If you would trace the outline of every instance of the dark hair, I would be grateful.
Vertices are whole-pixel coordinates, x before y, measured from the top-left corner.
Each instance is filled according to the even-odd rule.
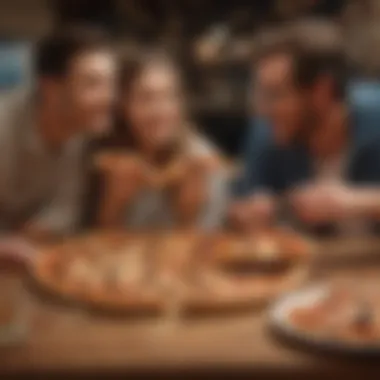
[[[141,50],[133,54],[129,54],[123,57],[121,61],[120,82],[120,91],[125,94],[129,92],[135,81],[137,80],[144,70],[150,66],[161,65],[167,66],[171,68],[176,72],[180,72],[179,66],[175,58],[167,52],[159,48],[154,49]]]
[[[349,70],[348,69],[347,59],[340,36],[339,31],[330,24],[325,22],[312,21],[314,22],[306,22],[284,26],[267,32],[260,35],[257,41],[255,56],[255,60],[260,60],[266,57],[279,54],[286,54],[290,56],[293,62],[293,70],[295,83],[301,88],[309,88],[322,76],[327,76],[331,77],[334,83],[334,95],[338,98],[345,98]]]
[[[54,33],[41,40],[37,45],[35,51],[35,74],[39,77],[49,76],[54,77],[59,77],[65,75],[72,59],[84,52],[89,52],[101,50],[108,50],[110,47],[107,36],[102,30],[89,27],[80,26],[73,26]]]

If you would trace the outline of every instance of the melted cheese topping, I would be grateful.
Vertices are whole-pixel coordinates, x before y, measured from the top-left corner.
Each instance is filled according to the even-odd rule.
[[[268,238],[261,238],[256,242],[256,247],[257,257],[262,260],[267,260],[269,261],[277,259],[279,255],[279,248],[277,243],[275,240]]]

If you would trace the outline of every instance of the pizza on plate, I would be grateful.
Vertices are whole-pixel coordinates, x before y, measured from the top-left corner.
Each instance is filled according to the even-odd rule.
[[[232,234],[216,236],[210,243],[210,253],[218,263],[227,267],[246,270],[256,270],[259,272],[270,272],[268,273],[280,272],[298,263],[301,263],[309,260],[313,250],[311,243],[294,233],[280,230],[264,232],[253,235],[236,235]]]
[[[193,244],[191,254],[182,258],[182,272],[176,273],[181,285],[176,287],[181,290],[181,301],[183,309],[192,311],[205,310],[232,309],[237,307],[254,306],[267,302],[280,294],[297,286],[307,276],[307,266],[296,260],[283,260],[276,240],[264,253],[260,251],[261,243],[257,238],[243,238],[238,236],[217,234],[218,235],[204,236]],[[294,257],[302,253],[298,251]],[[305,256],[309,253],[305,252]]]
[[[33,276],[44,287],[66,298],[99,308],[121,310],[144,309],[155,311],[162,309],[162,300],[151,284],[147,271],[147,260],[148,240],[140,237],[123,237],[119,235],[93,235],[69,240],[65,243],[49,248],[40,254],[33,267]]]
[[[295,328],[307,334],[315,336],[318,339],[337,342],[355,344],[380,344],[380,297],[377,292],[378,287],[380,283],[377,279],[369,278],[363,278],[355,280],[333,281],[326,286],[323,291],[311,302],[301,305],[293,307],[289,314],[290,322]]]

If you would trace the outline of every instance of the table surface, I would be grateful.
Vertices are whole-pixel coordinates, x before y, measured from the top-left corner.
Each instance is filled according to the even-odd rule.
[[[152,371],[156,373],[178,371],[211,371],[237,374],[242,371],[274,377],[281,374],[283,378],[298,376],[319,377],[334,373],[336,378],[357,373],[364,377],[367,372],[380,372],[380,364],[376,365],[349,360],[322,357],[282,344],[270,334],[266,321],[266,310],[258,310],[236,315],[187,319],[176,318],[118,319],[93,315],[87,312],[52,303],[30,294],[30,300],[32,315],[32,327],[27,341],[19,346],[0,349],[0,379],[4,374],[41,373],[57,373],[65,371],[75,374],[92,373],[148,373]],[[322,244],[316,264],[320,269],[319,275],[325,275],[331,271],[329,260],[339,269],[339,261],[346,265],[350,262],[374,263],[380,250],[380,240],[362,241],[354,240],[329,242]]]

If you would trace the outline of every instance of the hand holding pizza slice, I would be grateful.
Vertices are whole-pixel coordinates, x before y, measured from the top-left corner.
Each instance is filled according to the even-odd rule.
[[[217,159],[211,156],[207,157],[190,157],[184,160],[182,164],[182,168],[173,182],[172,185],[174,195],[173,199],[174,203],[174,207],[179,219],[186,224],[190,224],[195,221],[207,201],[208,191],[209,175],[220,166]]]
[[[98,218],[100,223],[104,227],[113,227],[118,226],[126,208],[134,198],[144,187],[148,185],[148,167],[137,155],[129,155],[122,153],[112,153],[99,156],[97,160],[96,165],[103,175],[104,183],[103,198]]]
[[[104,176],[105,184],[105,196],[121,204],[129,201],[148,183],[148,168],[140,158],[136,155],[118,154],[113,154],[99,158],[98,165]]]

